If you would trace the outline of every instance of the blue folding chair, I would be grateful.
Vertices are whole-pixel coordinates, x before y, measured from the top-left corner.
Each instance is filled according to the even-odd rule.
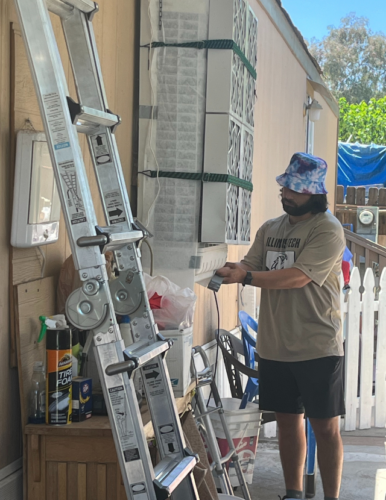
[[[239,318],[242,329],[242,340],[244,349],[245,365],[251,369],[255,369],[255,354],[256,340],[249,331],[249,326],[257,335],[258,323],[244,311],[239,311]],[[253,378],[249,377],[247,383],[240,405],[240,409],[245,409],[248,402],[252,401],[259,393],[259,385],[258,378]]]
[[[316,439],[311,425],[308,419],[306,419],[307,453],[305,471],[305,492],[306,498],[314,498],[316,490]],[[258,325],[256,321],[244,311],[239,311],[239,318],[242,329],[242,340],[244,349],[245,365],[251,369],[255,369],[256,340],[249,331],[250,327],[257,335]],[[259,393],[259,383],[257,378],[249,377],[243,397],[240,405],[240,409],[244,409],[248,402],[252,401]]]

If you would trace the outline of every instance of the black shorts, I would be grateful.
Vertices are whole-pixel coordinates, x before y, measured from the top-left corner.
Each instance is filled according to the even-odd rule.
[[[281,362],[268,360],[260,358],[258,366],[259,372],[259,407],[263,410],[281,413],[300,414],[305,412],[307,417],[314,418],[331,418],[345,414],[344,395],[344,357],[331,356],[302,362]]]

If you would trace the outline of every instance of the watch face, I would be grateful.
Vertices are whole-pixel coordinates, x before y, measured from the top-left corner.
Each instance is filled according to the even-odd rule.
[[[365,210],[359,214],[359,218],[360,222],[364,225],[368,225],[372,223],[374,219],[374,215],[371,211],[367,210]]]

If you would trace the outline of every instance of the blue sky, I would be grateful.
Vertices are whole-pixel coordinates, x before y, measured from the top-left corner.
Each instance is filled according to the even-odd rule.
[[[306,39],[310,40],[313,36],[320,40],[327,32],[327,26],[331,25],[338,26],[341,18],[351,12],[355,12],[359,16],[364,16],[370,19],[370,28],[374,31],[382,31],[386,34],[386,0],[325,0],[321,1],[311,0],[282,0],[283,7],[286,9],[295,25]]]

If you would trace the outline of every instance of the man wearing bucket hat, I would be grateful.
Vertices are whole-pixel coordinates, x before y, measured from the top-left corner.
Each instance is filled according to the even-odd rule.
[[[318,445],[318,460],[326,500],[336,500],[339,496],[343,457],[343,450],[339,427],[339,416],[345,414],[343,386],[343,345],[340,312],[340,288],[339,279],[345,243],[343,228],[337,219],[327,211],[327,191],[325,185],[327,165],[324,160],[305,153],[295,153],[285,173],[275,179],[281,187],[281,199],[285,215],[268,221],[258,230],[254,243],[241,263],[228,263],[216,273],[224,278],[223,284],[240,283],[262,288],[257,343],[257,350],[259,357],[259,409],[275,412],[279,430],[279,448],[287,491],[285,498],[302,498],[304,468],[306,448],[303,413],[310,419]]]

